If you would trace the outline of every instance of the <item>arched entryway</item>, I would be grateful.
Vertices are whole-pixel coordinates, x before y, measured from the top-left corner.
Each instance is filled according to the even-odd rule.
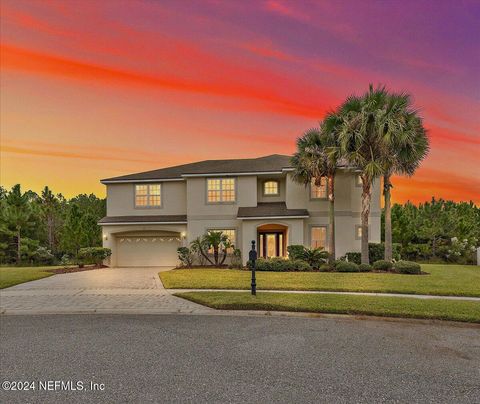
[[[265,224],[257,227],[257,238],[259,257],[267,258],[276,257],[285,257],[287,254],[286,248],[287,244],[287,233],[288,227],[280,224]]]

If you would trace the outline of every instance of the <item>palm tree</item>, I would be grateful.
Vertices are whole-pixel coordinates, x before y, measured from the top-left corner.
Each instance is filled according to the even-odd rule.
[[[325,117],[319,128],[313,128],[305,132],[302,137],[297,139],[297,151],[293,156],[291,160],[294,171],[292,176],[293,180],[306,186],[313,182],[316,186],[320,186],[323,177],[327,177],[327,189],[329,204],[329,239],[328,243],[329,261],[332,264],[335,258],[335,176],[340,156],[340,150],[337,138],[337,132],[339,124],[341,120],[339,116],[332,112]]]
[[[385,113],[383,116],[383,127],[380,128],[383,134],[384,147],[383,152],[383,159],[384,171],[383,175],[384,189],[385,229],[385,260],[391,261],[393,257],[392,250],[391,193],[392,184],[391,180],[392,174],[412,176],[420,164],[428,153],[429,147],[429,142],[425,128],[423,126],[422,120],[417,111],[413,108],[411,98],[408,94],[402,93],[399,94],[391,94],[388,98]]]
[[[200,253],[211,265],[220,266],[225,262],[228,252],[229,247],[230,248],[234,246],[231,244],[227,235],[221,232],[210,231],[203,236],[192,241],[192,248]],[[213,251],[214,261],[209,258],[206,251],[212,247]],[[223,255],[221,261],[219,259],[219,252],[221,248],[223,251]]]
[[[338,113],[341,117],[341,128],[339,132],[339,141],[342,153],[352,166],[359,170],[362,183],[362,204],[361,221],[362,225],[361,256],[361,262],[369,265],[369,251],[368,247],[369,235],[369,219],[373,181],[383,175],[384,169],[382,164],[383,148],[383,117],[389,94],[383,86],[375,89],[370,85],[369,91],[360,97],[352,95],[340,106]]]

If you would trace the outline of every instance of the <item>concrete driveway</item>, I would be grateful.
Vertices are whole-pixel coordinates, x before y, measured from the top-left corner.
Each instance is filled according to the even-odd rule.
[[[0,312],[9,314],[20,313],[76,313],[91,312],[120,313],[189,313],[214,311],[205,307],[173,296],[165,290],[158,276],[158,272],[170,270],[170,267],[150,267],[148,268],[110,268],[65,274],[61,274],[14,286],[0,291]]]

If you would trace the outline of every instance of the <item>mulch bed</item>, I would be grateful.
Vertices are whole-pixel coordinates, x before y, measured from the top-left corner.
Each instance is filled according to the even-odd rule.
[[[102,265],[98,266],[94,265],[92,266],[86,266],[81,268],[79,267],[67,268],[63,268],[49,269],[48,272],[51,272],[55,274],[62,274],[69,273],[80,272],[99,269],[106,268],[110,268],[106,265]]]

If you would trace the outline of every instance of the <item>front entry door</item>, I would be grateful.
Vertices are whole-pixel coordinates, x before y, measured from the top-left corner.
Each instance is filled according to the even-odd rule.
[[[259,253],[260,257],[266,258],[275,257],[280,257],[284,256],[284,232],[259,232]]]

